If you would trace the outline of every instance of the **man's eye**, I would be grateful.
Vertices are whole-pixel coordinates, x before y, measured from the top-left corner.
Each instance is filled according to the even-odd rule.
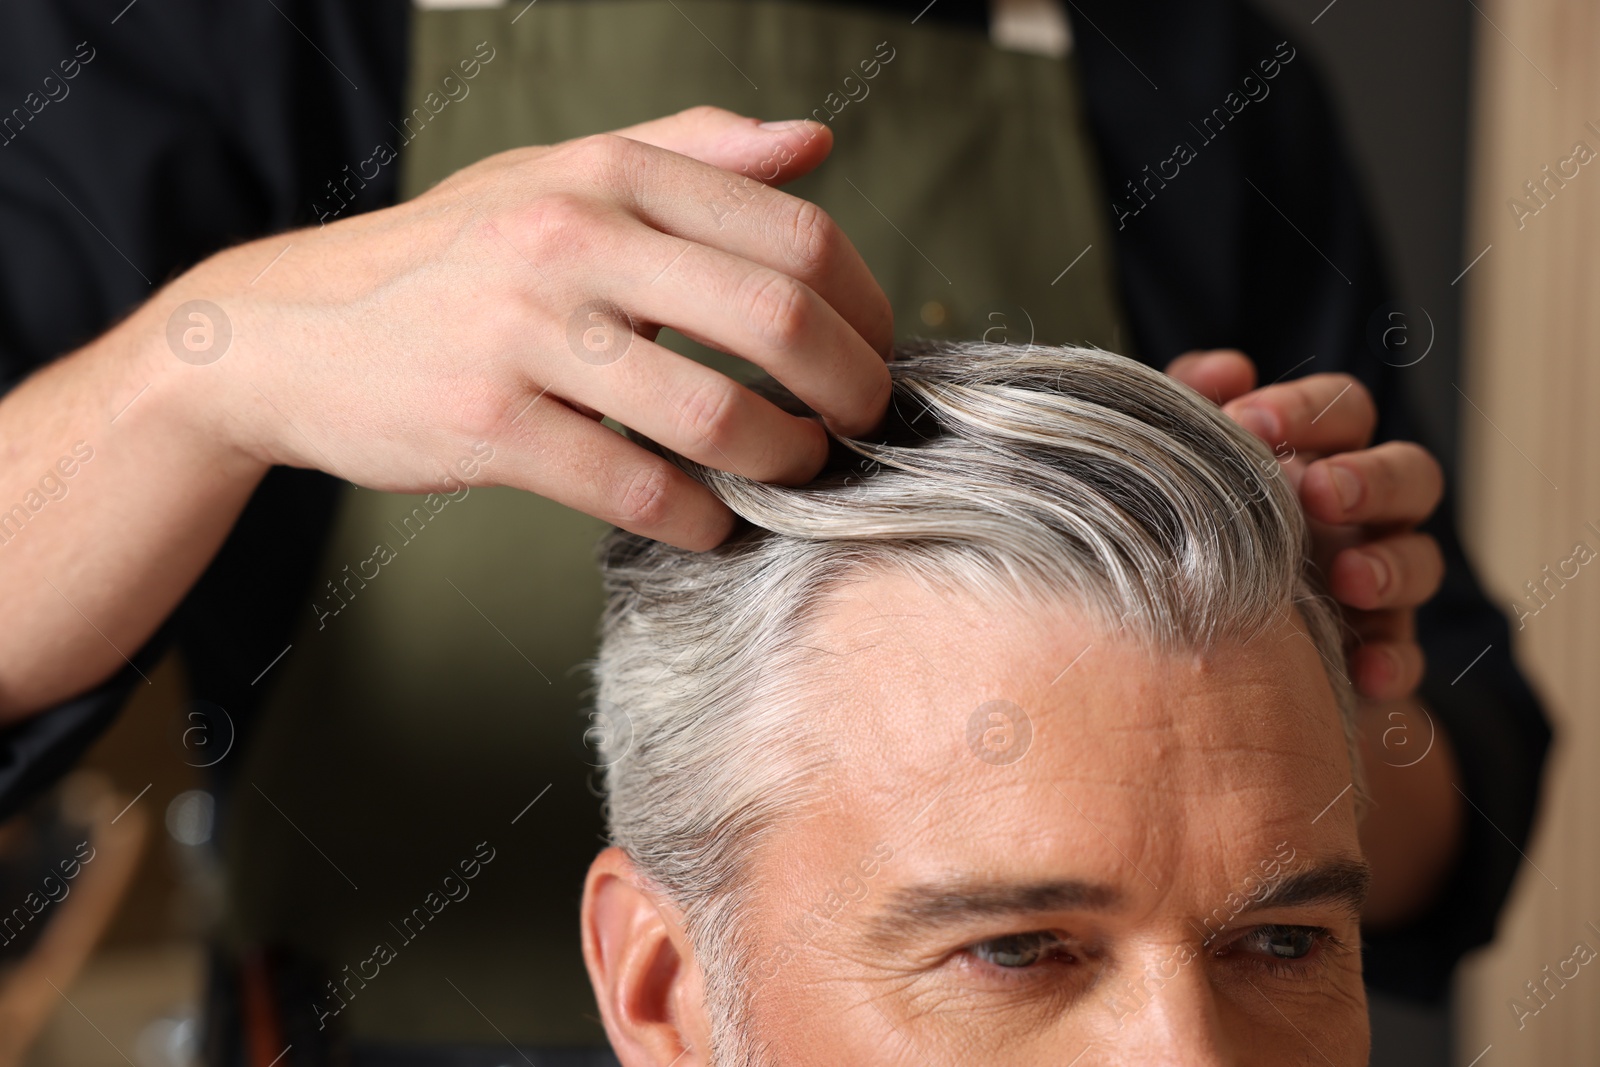
[[[1234,942],[1235,946],[1272,960],[1291,961],[1307,958],[1328,933],[1325,929],[1315,927],[1274,925],[1260,927]]]
[[[1073,956],[1067,945],[1056,935],[1048,932],[1033,932],[988,940],[974,945],[969,950],[972,955],[986,963],[1003,968],[1018,969],[1030,967],[1051,959],[1071,960]]]

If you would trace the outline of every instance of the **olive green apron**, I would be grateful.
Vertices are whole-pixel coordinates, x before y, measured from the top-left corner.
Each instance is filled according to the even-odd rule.
[[[580,955],[576,918],[583,873],[602,839],[582,702],[601,598],[591,550],[604,524],[521,491],[473,488],[457,500],[348,490],[304,625],[279,669],[244,771],[229,836],[230,936],[238,945],[278,943],[325,962],[342,995],[284,1004],[364,1040],[603,1044]],[[1072,62],[995,49],[984,35],[870,9],[768,0],[515,0],[506,8],[416,12],[408,99],[419,109],[396,135],[406,197],[492,152],[613,129],[704,103],[767,119],[824,118],[834,131],[833,155],[816,172],[784,188],[820,204],[842,226],[893,303],[897,334],[1045,343],[1083,342],[1126,351],[1103,206]],[[744,376],[750,368],[664,331],[663,343]],[[472,881],[445,884],[449,873],[491,849]]]

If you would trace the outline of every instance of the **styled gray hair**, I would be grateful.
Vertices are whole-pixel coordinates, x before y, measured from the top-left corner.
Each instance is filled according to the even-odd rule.
[[[600,557],[607,597],[595,670],[601,706],[632,727],[608,732],[605,761],[609,833],[641,872],[681,908],[698,954],[728,955],[743,873],[761,836],[807,799],[827,758],[826,739],[813,736],[801,681],[810,651],[802,638],[839,584],[884,571],[907,572],[935,586],[1030,604],[1066,600],[1093,619],[1164,651],[1202,650],[1223,639],[1247,640],[1275,625],[1289,604],[1297,606],[1338,698],[1355,765],[1354,697],[1344,675],[1343,634],[1337,609],[1315,586],[1303,513],[1271,450],[1192,390],[1129,358],[1085,348],[918,341],[897,346],[889,417],[872,439],[835,439],[827,468],[808,486],[783,488],[708,468],[653,446],[720,497],[744,522],[723,546],[698,554],[617,530],[602,542]],[[770,383],[762,390],[792,412],[806,409]],[[952,722],[964,723],[967,709],[952,709]]]

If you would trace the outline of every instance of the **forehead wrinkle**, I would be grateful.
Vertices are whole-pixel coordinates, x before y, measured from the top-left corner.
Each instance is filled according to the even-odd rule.
[[[847,593],[833,593],[808,621],[803,632],[804,647],[827,651],[829,662],[802,663],[799,668],[819,684],[830,685],[858,702],[888,697],[897,688],[927,698],[930,711],[940,704],[936,695],[928,690],[949,683],[938,666],[919,645],[916,626],[895,625],[893,620],[926,620],[933,612],[887,612],[852,589]],[[863,663],[863,653],[874,654]]]
[[[876,650],[884,646],[876,642],[861,644],[851,640],[885,632],[902,639],[907,629],[892,625],[893,620],[901,619],[920,620],[928,618],[929,612],[884,611],[870,598],[861,594],[856,587],[870,581],[872,576],[864,576],[849,582],[842,582],[823,597],[815,606],[803,629],[806,639],[823,643],[836,642],[843,647],[836,654],[850,657],[862,651]],[[926,655],[916,643],[903,640],[894,641],[896,647],[907,649],[932,666]],[[858,608],[866,608],[866,615]]]
[[[1069,660],[1083,650],[1078,633],[1053,641],[1048,618],[1005,615],[968,633],[960,624],[971,614],[993,617],[993,606],[965,598],[923,611],[934,593],[891,571],[838,589],[812,620],[807,646],[824,653],[799,666],[821,698],[813,726],[834,738],[837,754],[848,755],[830,792],[837,797],[854,790],[889,801],[884,816],[920,809],[953,775],[966,788],[987,792],[996,771],[969,758],[964,730],[973,703],[1001,692],[1013,669],[1027,671],[1026,691],[1014,694],[1033,717],[1035,749],[1011,774],[1035,779],[1039,770],[1087,785],[1139,791],[1152,797],[1248,797],[1252,781],[1229,772],[1224,783],[1182,785],[1165,776],[1138,781],[1156,759],[1247,772],[1256,760],[1314,762],[1315,752],[1298,750],[1285,734],[1296,717],[1273,710],[1288,699],[1304,707],[1305,697],[1243,648],[1244,662],[1221,655],[1202,661],[1196,695],[1227,689],[1229,704],[1272,704],[1247,716],[1223,714],[1230,728],[1214,728],[1205,706],[1192,707],[1181,687],[1177,699],[1149,699],[1184,684],[1192,658],[1098,637],[1084,664],[1096,668],[1086,690],[1072,692],[1072,673],[1052,688],[1059,666],[1032,670],[1033,662],[1065,651]],[[1086,777],[1076,730],[1087,730],[1101,741],[1120,737],[1122,750],[1161,736],[1164,742],[1121,775]],[[1129,721],[1125,716],[1130,701],[1160,720]],[[1053,644],[1019,656],[1018,636]],[[940,660],[936,665],[921,648],[931,633]],[[852,632],[873,639],[847,646],[840,638]],[[1282,789],[1284,775],[1275,773],[1262,789]],[[869,775],[860,773],[868,757],[880,760]],[[1174,827],[1169,821],[1158,837],[1169,838]]]

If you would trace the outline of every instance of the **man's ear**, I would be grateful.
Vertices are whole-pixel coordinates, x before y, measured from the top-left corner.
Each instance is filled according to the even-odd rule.
[[[644,880],[622,849],[611,847],[601,852],[591,864],[584,887],[581,923],[584,958],[608,1037],[624,1067],[700,1067],[708,1062],[709,1025],[704,1012],[701,977],[675,907]]]

